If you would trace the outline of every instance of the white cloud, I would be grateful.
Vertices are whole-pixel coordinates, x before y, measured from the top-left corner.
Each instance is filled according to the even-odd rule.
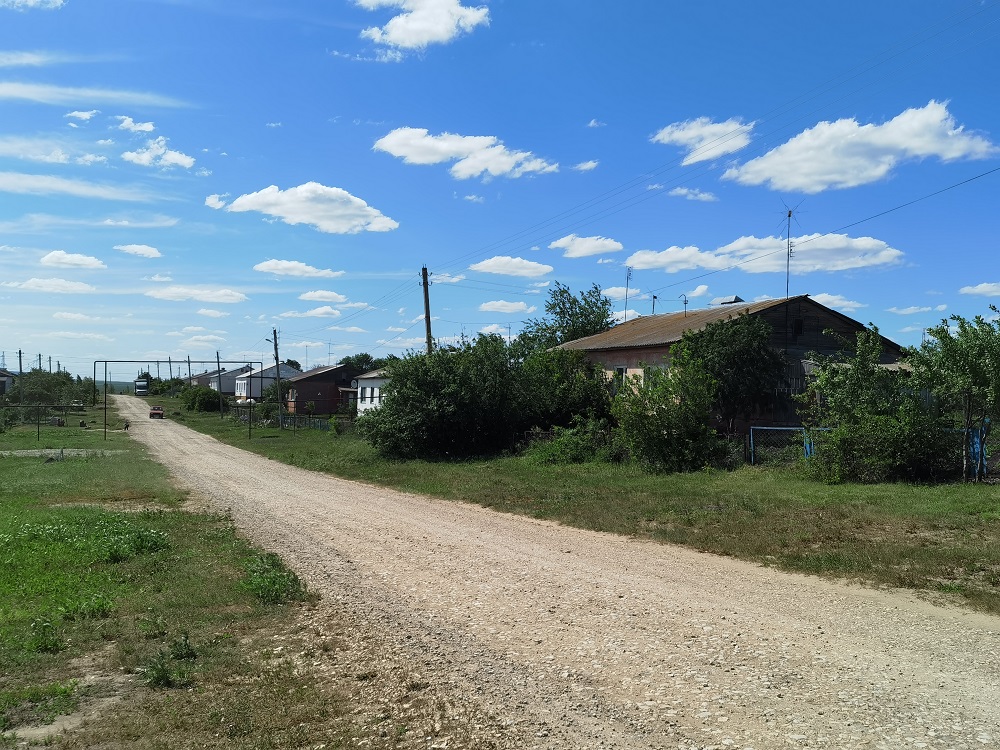
[[[605,127],[606,123],[599,121],[595,118],[590,120],[587,124],[587,128],[594,128]]]
[[[367,330],[364,329],[357,326],[330,326],[327,330],[343,332],[358,333],[367,333]]]
[[[69,105],[84,103],[104,102],[142,106],[165,107],[176,107],[185,106],[181,101],[154,94],[107,89],[62,87],[43,84],[8,82],[0,82],[0,99],[17,99],[52,105]]]
[[[56,267],[98,269],[106,268],[106,265],[96,257],[56,250],[48,253],[39,260],[42,265]]]
[[[885,310],[899,315],[908,315],[929,312],[933,309],[929,306],[912,306],[904,308],[900,308],[894,306]]]
[[[500,335],[506,338],[509,334],[509,329],[507,326],[499,324],[491,324],[479,329],[479,333],[487,335]]]
[[[209,196],[205,203],[213,208],[224,208],[229,212],[255,211],[277,218],[290,225],[305,224],[325,233],[344,234],[353,234],[363,231],[382,232],[397,229],[399,224],[362,200],[337,187],[328,187],[316,182],[309,182],[283,191],[273,185],[255,193],[242,195],[228,205],[221,200],[222,196]]]
[[[626,311],[619,311],[612,313],[612,319],[616,324],[624,322],[627,320],[633,320],[637,318],[642,317],[642,313],[633,309],[629,309]]]
[[[61,8],[64,4],[66,0],[0,0],[0,8],[8,8],[16,10],[37,9],[52,10]]]
[[[622,286],[620,287],[609,287],[602,290],[603,295],[609,299],[617,301],[627,299],[647,299],[649,295],[642,293],[640,289]]]
[[[168,168],[179,166],[189,170],[195,163],[195,159],[181,152],[169,149],[167,145],[167,138],[160,136],[155,139],[148,140],[145,148],[134,151],[128,151],[121,154],[123,160],[142,166]]]
[[[709,290],[709,286],[703,284],[698,286],[693,290],[690,291],[685,295],[690,298],[695,298],[707,295]]]
[[[735,266],[748,273],[784,272],[786,267],[786,240],[778,237],[759,238],[743,237],[718,249],[704,251],[694,246],[682,247],[675,246],[659,252],[649,250],[637,251],[624,262],[638,269],[660,269],[670,272],[698,269],[721,270]],[[830,272],[877,266],[895,265],[901,261],[903,253],[884,242],[870,237],[851,238],[841,234],[815,234],[792,239],[793,253],[790,266],[793,275],[824,271]]]
[[[128,116],[117,116],[114,118],[120,121],[117,128],[135,133],[144,132],[151,132],[156,129],[153,122],[138,123]]]
[[[357,5],[368,10],[383,8],[399,9],[403,11],[381,27],[370,27],[363,30],[361,36],[381,45],[405,49],[422,49],[431,44],[446,44],[461,34],[473,31],[477,26],[489,24],[489,10],[485,7],[465,7],[457,0],[356,0]]]
[[[9,172],[0,172],[0,191],[9,193],[42,195],[59,194],[90,198],[127,201],[144,201],[148,199],[144,191],[134,188],[108,185],[47,175],[37,175]]]
[[[947,110],[947,104],[932,100],[925,107],[908,109],[891,120],[880,125],[860,124],[854,118],[820,122],[764,155],[726,171],[722,177],[747,185],[767,185],[770,189],[815,193],[828,189],[849,188],[886,179],[900,163],[934,157],[946,162],[962,159],[985,159],[998,153],[998,148],[985,138],[965,131]]]
[[[114,339],[103,334],[62,331],[54,331],[45,335],[52,338],[78,340],[113,341]]]
[[[518,257],[504,256],[497,256],[469,266],[470,270],[496,274],[523,277],[535,277],[542,276],[555,270],[551,266],[526,260]]]
[[[934,311],[941,312],[946,311],[948,307],[946,304],[941,304],[934,307]]]
[[[373,310],[378,309],[365,302],[360,301],[356,302],[345,303],[338,306],[341,308],[344,309],[360,309]]]
[[[344,275],[345,271],[335,271],[328,269],[319,269],[298,261],[270,259],[252,266],[254,271],[286,276],[321,278],[335,278]]]
[[[475,203],[484,203],[485,201],[484,197],[475,194],[472,194],[464,196],[464,200]]]
[[[462,274],[457,275],[453,275],[449,273],[441,273],[439,274],[433,274],[433,282],[436,283],[450,283],[448,284],[459,283],[467,278]]]
[[[338,303],[347,303],[348,297],[333,291],[323,290],[317,290],[301,294],[298,298],[305,301],[329,302]]]
[[[156,248],[143,244],[128,244],[124,245],[115,245],[113,249],[129,254],[149,258],[155,258],[162,257],[161,253]]]
[[[230,313],[206,308],[202,308],[197,311],[197,314],[208,317],[213,318],[221,318],[226,317],[230,315]]]
[[[266,124],[265,122],[265,127],[274,129],[275,128],[281,128],[283,123],[279,122],[267,122]]]
[[[78,110],[69,112],[64,115],[64,118],[71,118],[83,121],[88,121],[98,114],[99,114],[99,110],[92,110],[82,111]]]
[[[40,67],[67,61],[64,56],[54,54],[46,52],[7,51],[5,52],[0,52],[0,68],[11,67]],[[0,8],[5,7],[4,1],[0,0]]]
[[[483,175],[487,178],[501,176],[516,178],[532,173],[558,172],[558,164],[549,163],[529,152],[508,150],[496,136],[465,136],[448,133],[432,136],[427,129],[403,127],[394,130],[376,142],[373,148],[403,159],[406,164],[429,165],[455,161],[449,171],[457,179],[466,179]]]
[[[709,117],[700,117],[695,119],[671,124],[665,127],[652,136],[651,141],[657,143],[682,146],[688,150],[682,162],[683,166],[718,158],[737,151],[750,144],[750,133],[755,123],[744,124],[740,118],[734,118],[721,122],[713,122]]]
[[[836,295],[824,293],[813,295],[809,295],[811,299],[825,306],[849,313],[854,313],[858,308],[867,307],[867,304],[847,299],[841,295]]]
[[[65,280],[58,278],[32,278],[24,282],[4,282],[0,285],[32,291],[51,293],[88,293],[96,291],[95,287],[85,283]]]
[[[669,195],[677,197],[682,197],[688,200],[707,202],[715,202],[719,199],[712,193],[690,188],[678,187],[669,191]]]
[[[282,313],[277,317],[284,318],[300,318],[323,317],[339,317],[343,314],[330,306],[323,306],[304,312],[291,311]]]
[[[657,183],[654,183],[647,185],[646,190],[651,191],[662,190],[665,185]]]
[[[599,164],[599,160],[590,160],[583,162],[579,163],[573,166],[572,169],[583,172],[591,171],[597,168]]]
[[[585,237],[579,237],[575,233],[554,241],[547,246],[551,249],[564,249],[563,257],[578,258],[623,250],[623,244],[613,239],[599,236]]]
[[[478,309],[482,312],[517,313],[529,314],[536,311],[537,307],[533,306],[529,307],[525,302],[511,302],[499,300],[482,303]]]
[[[79,313],[57,312],[52,315],[53,319],[78,321],[83,322],[88,322],[100,320],[99,318]]]
[[[399,333],[404,332],[409,329],[405,328],[396,326],[388,326],[385,331]]]
[[[161,283],[169,282],[173,280],[170,276],[158,273],[148,277],[143,277],[143,280],[146,280]]]
[[[249,299],[245,294],[229,289],[218,289],[190,286],[172,286],[160,289],[156,289],[146,292],[146,296],[164,300],[177,301],[183,301],[194,300],[203,302],[229,304],[243,302]]]
[[[963,287],[959,290],[960,294],[990,296],[1000,296],[1000,283],[983,283],[973,286],[967,286]]]

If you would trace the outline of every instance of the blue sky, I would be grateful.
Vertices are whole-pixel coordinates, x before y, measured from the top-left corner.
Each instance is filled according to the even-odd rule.
[[[951,314],[985,316],[1000,297],[996,247],[1000,166],[1000,2],[949,0],[884,3],[570,1],[363,0],[0,0],[0,349],[14,368],[18,349],[86,375],[95,359],[268,359],[272,327],[279,330],[282,356],[318,366],[357,352],[400,353],[423,344],[421,265],[428,265],[434,337],[446,341],[484,331],[516,335],[525,319],[542,315],[548,290],[556,280],[579,292],[597,282],[613,299],[619,316],[672,311],[735,294],[747,300],[785,296],[786,212],[793,209],[790,293],[811,295],[905,344],[919,343],[922,329]]]

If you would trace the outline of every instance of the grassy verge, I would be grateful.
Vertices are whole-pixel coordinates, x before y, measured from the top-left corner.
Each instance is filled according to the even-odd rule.
[[[342,719],[349,713],[345,699],[277,653],[275,633],[291,655],[296,649],[295,620],[311,605],[298,579],[273,555],[263,553],[238,536],[228,518],[182,511],[184,496],[170,485],[166,472],[123,433],[88,430],[66,427],[45,446],[36,445],[34,428],[0,433],[0,450],[72,447],[113,452],[48,462],[37,456],[0,457],[0,697],[0,747],[15,747],[41,735],[32,728],[72,714],[88,721],[72,733],[43,743],[69,747],[250,747],[343,746],[349,736]]]
[[[318,431],[255,430],[249,439],[246,427],[215,415],[183,412],[176,403],[167,406],[174,419],[228,443],[300,467],[404,490],[464,501],[579,527],[642,537],[776,566],[787,570],[845,578],[930,592],[1000,615],[1000,491],[992,485],[825,485],[806,478],[792,469],[743,468],[733,472],[710,471],[675,475],[649,475],[634,467],[602,464],[558,466],[539,464],[521,456],[458,463],[398,462],[384,460],[359,438]]]

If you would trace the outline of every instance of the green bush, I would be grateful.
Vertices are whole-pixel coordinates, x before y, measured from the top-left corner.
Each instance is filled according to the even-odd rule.
[[[574,426],[566,428],[553,427],[551,439],[536,438],[523,454],[531,460],[547,464],[571,464],[620,460],[622,456],[612,439],[611,425],[608,420],[586,419],[574,420]]]
[[[183,390],[180,397],[187,411],[210,412],[215,412],[220,410],[220,400],[218,391],[212,389],[204,386],[193,386]]]

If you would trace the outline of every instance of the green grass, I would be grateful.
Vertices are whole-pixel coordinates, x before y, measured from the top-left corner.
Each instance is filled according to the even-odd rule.
[[[715,471],[653,476],[634,466],[605,464],[547,465],[520,456],[463,462],[387,461],[362,440],[329,432],[256,429],[249,440],[246,427],[217,415],[182,412],[171,418],[230,444],[296,466],[407,491],[478,504],[498,510],[580,527],[668,542],[790,570],[942,594],[982,610],[1000,614],[1000,491],[993,485],[960,484],[929,486],[898,484],[864,485],[828,485],[809,479],[796,469],[745,467],[732,472]]]
[[[228,517],[183,512],[184,495],[170,484],[167,473],[122,432],[103,440],[103,431],[63,429],[50,447],[110,448],[120,453],[50,462],[38,457],[0,457],[0,712],[0,746],[15,745],[18,726],[44,723],[88,705],[90,699],[122,689],[129,697],[110,714],[93,716],[85,727],[59,742],[67,746],[139,746],[153,737],[159,746],[231,747],[231,738],[220,735],[216,711],[234,701],[234,683],[244,714],[238,733],[245,746],[268,746],[275,738],[295,736],[310,745],[342,737],[329,726],[347,711],[343,698],[319,687],[309,676],[258,656],[273,632],[291,628],[301,604],[283,605],[308,598],[303,585],[275,554],[264,553],[240,537]],[[0,434],[0,451],[26,447],[24,430]],[[290,708],[290,695],[306,703]],[[173,695],[177,687],[185,687],[183,700]],[[119,675],[131,676],[123,688]]]

